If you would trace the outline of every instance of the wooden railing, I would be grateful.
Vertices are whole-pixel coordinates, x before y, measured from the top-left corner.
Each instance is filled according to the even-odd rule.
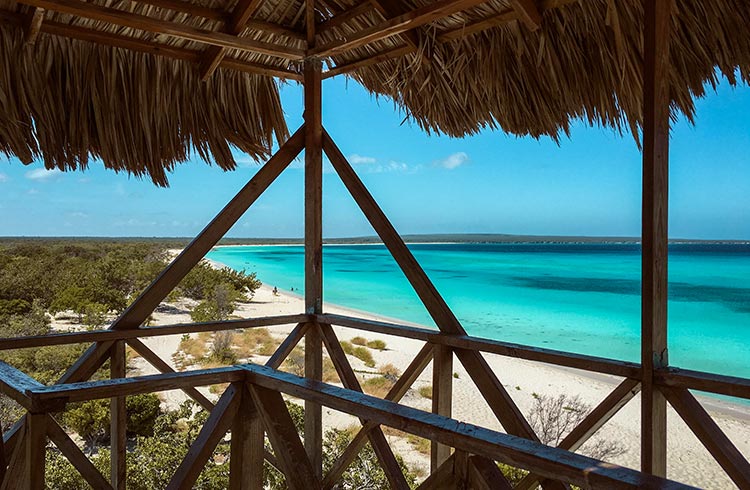
[[[218,442],[231,430],[231,488],[261,488],[262,481],[257,472],[266,458],[285,474],[289,488],[332,488],[368,440],[372,445],[392,488],[408,488],[381,430],[383,425],[432,440],[433,474],[419,487],[425,489],[464,484],[469,488],[512,488],[492,462],[497,461],[528,470],[529,474],[515,489],[574,485],[584,488],[688,488],[684,485],[573,453],[639,392],[641,371],[636,363],[530,347],[463,335],[451,335],[428,329],[337,315],[307,315],[303,314],[196,324],[181,324],[125,330],[86,331],[16,339],[0,339],[0,350],[90,342],[107,342],[114,362],[126,342],[163,374],[126,378],[124,370],[113,367],[111,380],[43,385],[10,366],[0,362],[0,389],[26,409],[27,415],[3,437],[2,459],[3,488],[44,488],[44,472],[39,470],[49,438],[95,489],[124,487],[125,418],[112,416],[112,474],[110,483],[92,464],[49,413],[61,411],[70,403],[103,398],[112,399],[115,410],[126,395],[181,389],[212,413],[168,488],[190,488]],[[433,404],[433,414],[398,403],[430,362],[450,363],[458,351],[496,354],[624,377],[623,381],[555,448],[524,438],[457,421],[440,412],[451,405],[452,368],[444,378],[449,382],[433,382],[433,396],[443,401]],[[145,337],[285,325],[297,324],[264,366],[246,364],[213,369],[175,372],[138,338]],[[671,368],[660,371],[656,382],[666,398],[739,488],[750,488],[750,466],[688,389],[694,389],[750,399],[750,380]],[[345,355],[332,325],[424,341],[422,349],[383,399],[363,394],[359,382]],[[317,476],[283,402],[282,393],[359,417],[363,427],[323,478]],[[285,373],[276,369],[311,329],[317,329],[344,387],[339,387]],[[195,387],[226,383],[230,385],[215,405],[199,392]],[[269,438],[275,453],[267,454],[262,443],[264,432]],[[439,381],[443,370],[437,368],[432,376]]]

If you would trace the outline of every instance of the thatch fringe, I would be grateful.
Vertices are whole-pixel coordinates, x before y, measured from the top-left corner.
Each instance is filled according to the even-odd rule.
[[[539,33],[529,33],[521,23],[514,22],[448,43],[434,43],[426,49],[434,57],[430,64],[415,63],[415,54],[357,70],[353,76],[373,93],[390,97],[424,130],[459,136],[475,133],[485,128],[498,128],[517,135],[558,137],[568,133],[572,121],[581,119],[590,124],[629,130],[637,137],[641,119],[642,6],[640,0],[585,0],[545,12]],[[694,97],[703,97],[706,85],[715,86],[719,76],[725,75],[733,85],[739,79],[750,83],[750,37],[746,28],[750,23],[750,2],[743,0],[678,0],[676,4],[671,48],[673,116],[683,113],[691,122],[694,115]],[[427,43],[440,31],[422,37]]]
[[[288,135],[276,83],[272,78],[220,69],[208,82],[200,82],[195,66],[159,57],[51,36],[41,36],[33,47],[24,45],[21,28],[2,28],[0,35],[0,150],[7,155],[16,155],[26,163],[41,158],[47,168],[66,170],[85,169],[92,158],[101,159],[105,167],[139,176],[147,175],[158,185],[167,186],[167,174],[177,163],[189,160],[193,151],[206,162],[214,162],[222,169],[231,170],[237,167],[230,148],[236,148],[257,159],[269,154],[275,137],[282,142]]]

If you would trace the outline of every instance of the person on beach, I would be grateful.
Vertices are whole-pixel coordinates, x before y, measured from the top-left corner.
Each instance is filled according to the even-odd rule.
[[[272,293],[276,296],[278,296],[278,290],[276,286],[275,285],[272,291]]]

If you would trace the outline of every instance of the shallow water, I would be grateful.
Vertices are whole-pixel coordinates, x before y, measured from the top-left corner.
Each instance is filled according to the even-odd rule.
[[[640,308],[640,248],[635,245],[597,244],[417,244],[409,247],[470,335],[532,345],[639,362]],[[679,244],[670,246],[669,267],[669,359],[674,366],[750,378],[750,245]],[[324,247],[324,301],[426,325],[435,325],[386,249],[380,245],[339,245]],[[236,269],[253,270],[266,285],[302,293],[304,285],[304,251],[302,246],[259,246],[255,247],[223,247],[212,250],[207,257]]]

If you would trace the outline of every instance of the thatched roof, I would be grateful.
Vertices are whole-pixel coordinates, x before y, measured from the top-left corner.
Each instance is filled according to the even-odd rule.
[[[392,98],[423,129],[461,137],[490,126],[521,135],[557,137],[567,132],[572,118],[636,132],[641,119],[642,0],[435,0],[316,0],[316,42],[308,47],[305,38],[305,3],[301,0],[34,0],[0,0],[0,151],[26,162],[43,157],[46,166],[65,170],[85,167],[90,157],[100,158],[107,167],[150,176],[156,183],[166,184],[165,170],[188,158],[191,151],[227,170],[234,168],[231,145],[256,158],[269,153],[274,137],[283,140],[287,135],[275,77],[299,80],[304,56],[322,57],[331,75],[349,74],[372,92]],[[746,0],[676,0],[671,47],[671,92],[674,110],[693,118],[693,97],[703,95],[705,83],[716,84],[719,71],[735,84],[735,76],[750,82],[750,3]]]

